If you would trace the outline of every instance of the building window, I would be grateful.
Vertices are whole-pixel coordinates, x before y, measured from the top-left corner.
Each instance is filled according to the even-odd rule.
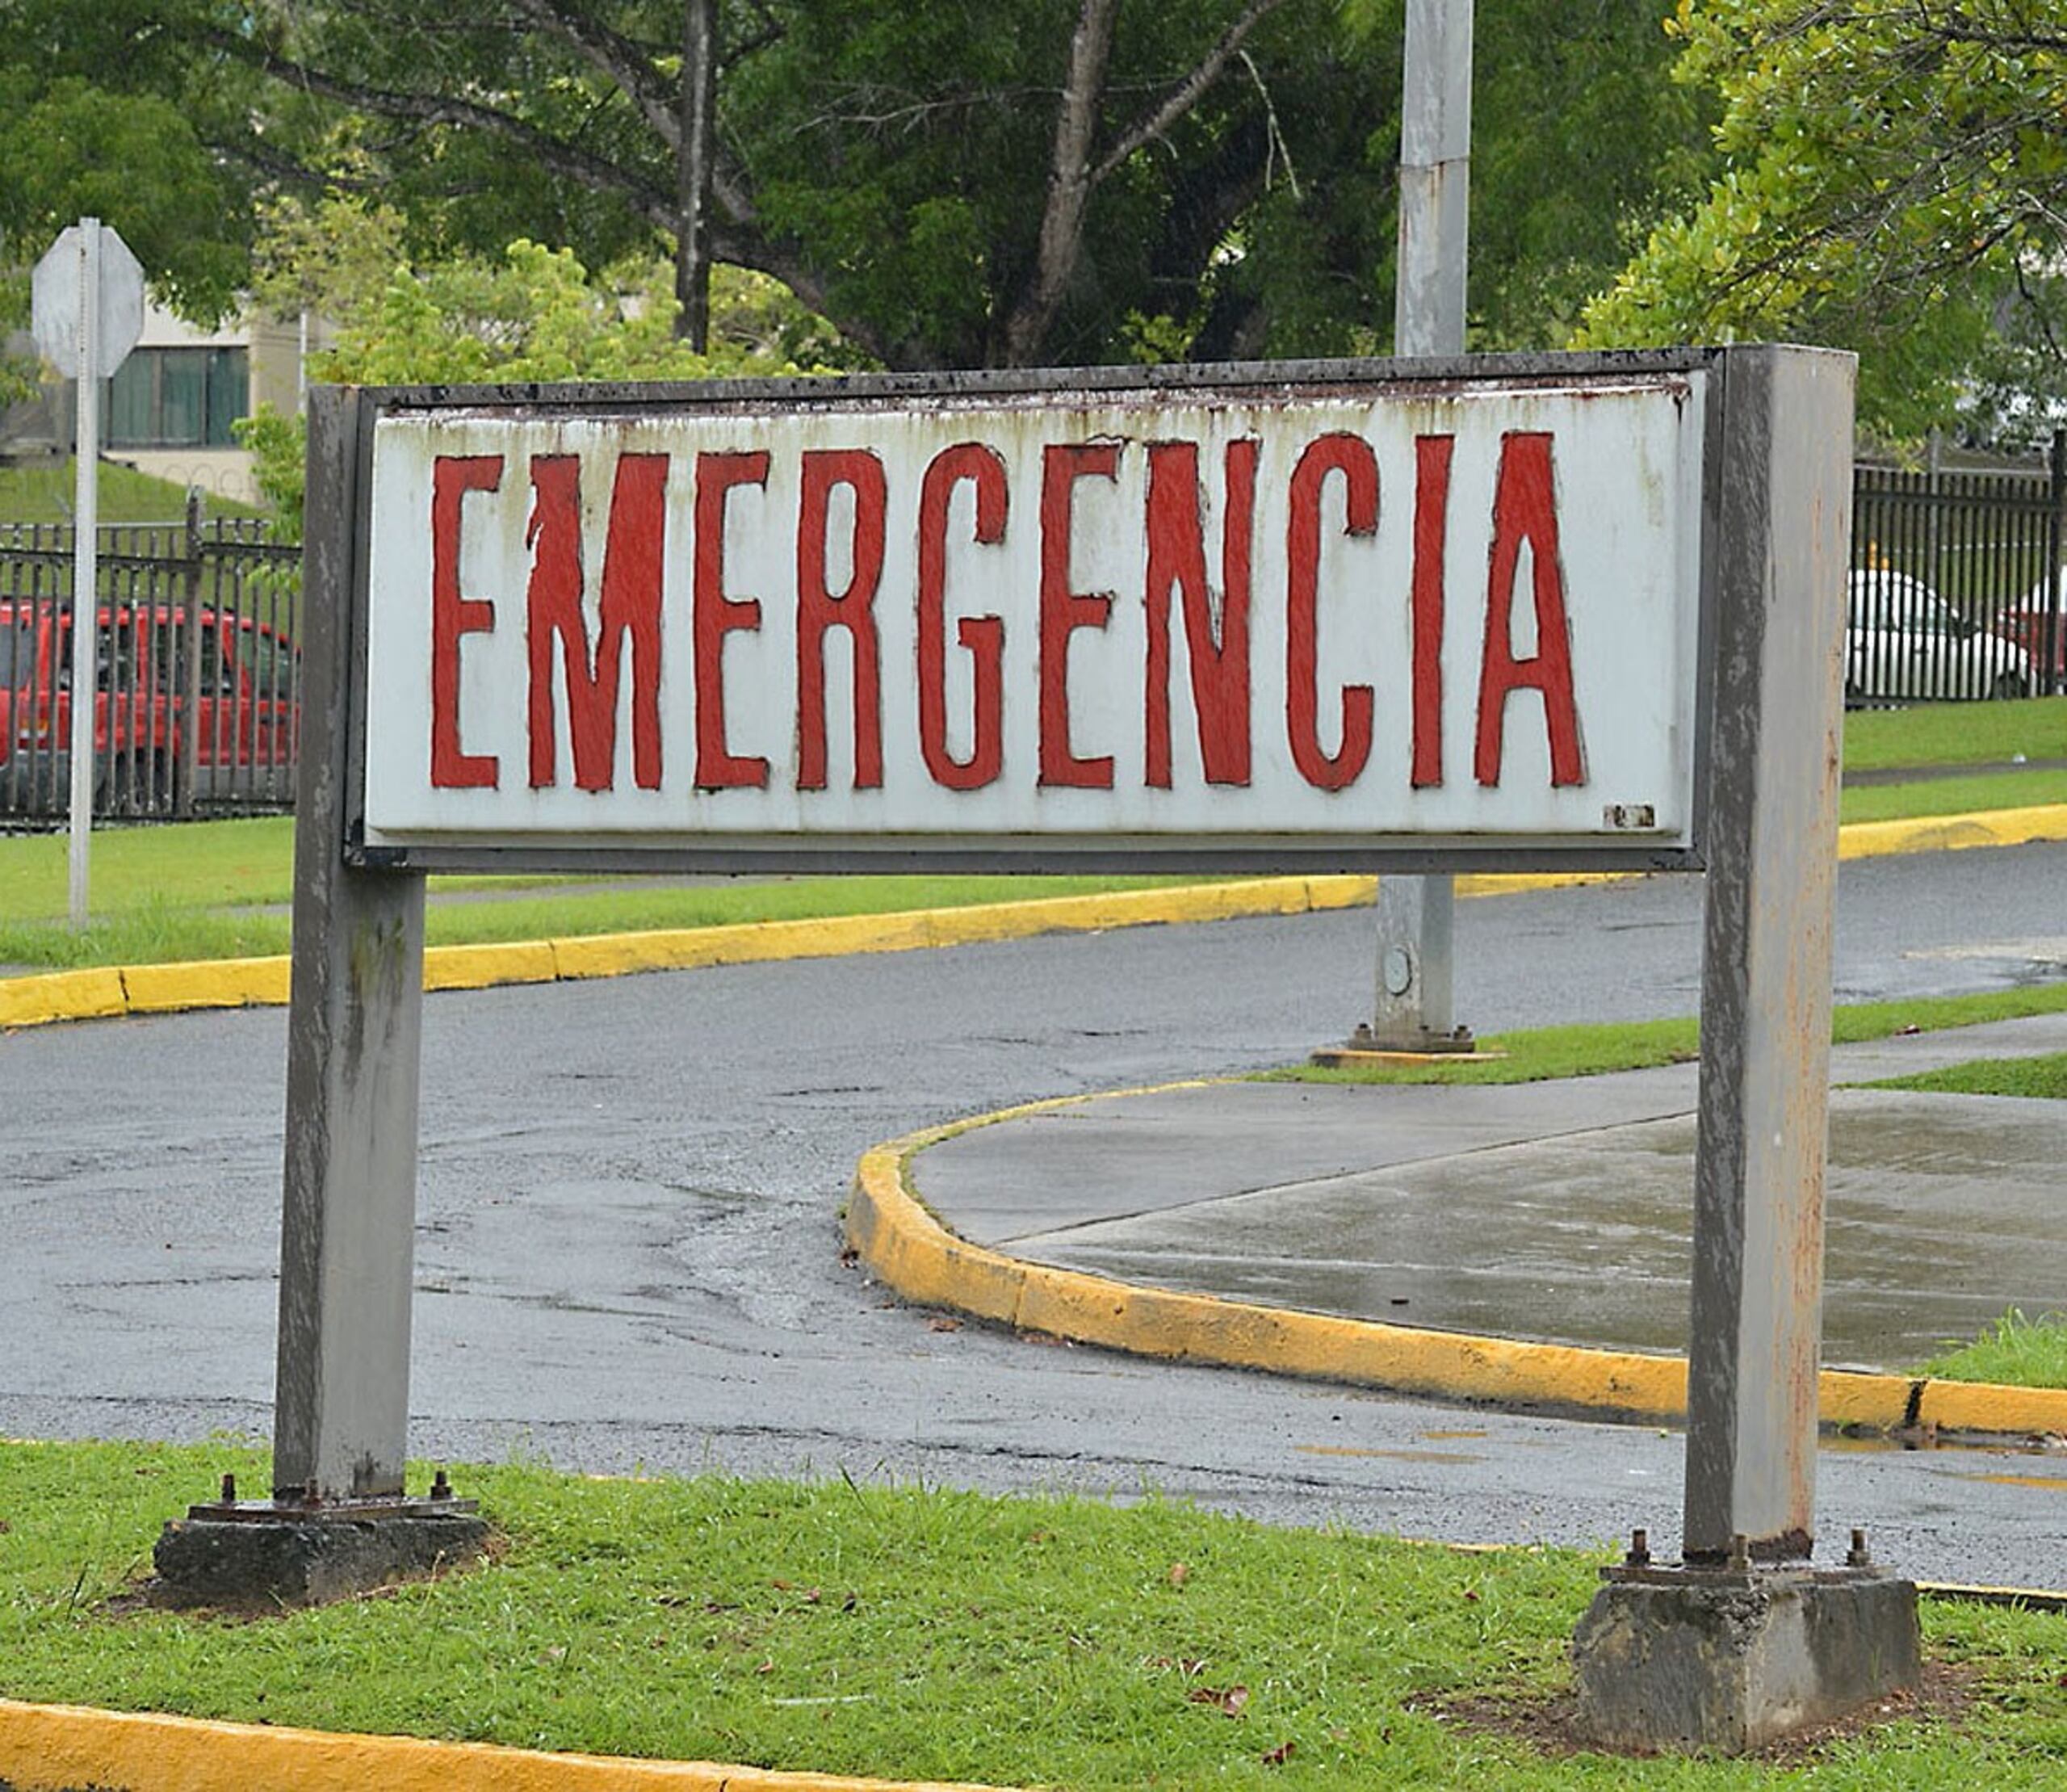
[[[103,440],[111,448],[225,447],[235,445],[231,426],[248,410],[249,375],[248,351],[243,347],[142,348],[132,351],[111,380],[103,405]]]

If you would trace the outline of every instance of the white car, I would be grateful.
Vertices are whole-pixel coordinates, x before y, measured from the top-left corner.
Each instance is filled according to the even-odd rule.
[[[1966,619],[1922,580],[1890,568],[1855,569],[1849,576],[1844,695],[1848,702],[1921,699],[1949,699],[2026,696],[2036,689],[2030,656],[2020,646]]]

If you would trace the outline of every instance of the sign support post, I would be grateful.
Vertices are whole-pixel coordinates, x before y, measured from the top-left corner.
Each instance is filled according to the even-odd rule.
[[[1713,700],[1709,725],[1704,952],[1682,1563],[1654,1568],[1641,1532],[1624,1567],[1612,1569],[1574,1638],[1579,1724],[1593,1740],[1617,1747],[1750,1749],[1916,1682],[1921,1656],[1914,1584],[1876,1571],[1860,1542],[1836,1571],[1810,1567],[1813,1531],[1845,577],[1849,550],[1852,362],[1814,350],[1754,346],[1732,351],[1727,371],[1713,555]]]
[[[89,920],[89,876],[96,701],[99,408],[101,350],[99,327],[101,279],[100,227],[98,219],[84,219],[78,233],[78,292],[75,393],[75,477],[69,824],[69,913],[73,929],[84,930]]]
[[[1394,353],[1401,357],[1461,356],[1465,345],[1474,0],[1408,0],[1406,20],[1394,317]],[[1377,965],[1373,1020],[1350,1043],[1356,1049],[1424,1051],[1469,1049],[1471,1036],[1457,1027],[1454,1017],[1453,880],[1448,874],[1382,875],[1377,893]]]
[[[356,392],[321,388],[312,393],[304,601],[304,708],[299,774],[274,1489],[279,1500],[313,1491],[325,1500],[400,1496],[405,1456],[417,1153],[425,879],[420,874],[372,874],[344,864],[341,848],[349,774],[350,703],[355,680],[350,623],[358,536],[354,497],[361,460],[360,401]]]
[[[1709,851],[1705,896],[1683,1556],[1691,1563],[1722,1564],[1740,1537],[1753,1560],[1805,1559],[1813,1540],[1840,742],[1844,577],[1849,554],[1850,365],[1838,357],[1759,349],[1732,361],[1723,451],[1726,469],[1717,540],[1718,674],[1709,745]]]
[[[303,703],[295,849],[295,889],[271,1499],[241,1501],[228,1476],[220,1500],[195,1506],[162,1532],[153,1559],[170,1603],[212,1604],[267,1598],[292,1604],[338,1597],[477,1553],[487,1535],[473,1501],[455,1499],[441,1470],[427,1497],[407,1498],[404,1489],[413,1263],[425,889],[421,873],[373,873],[346,863],[342,837],[351,802],[352,703],[363,681],[363,638],[353,623],[363,529],[355,501],[367,456],[366,405],[356,390],[324,388],[311,392],[304,596]]]
[[[39,261],[31,279],[32,329],[39,349],[56,370],[75,382],[73,619],[69,691],[69,918],[75,930],[89,922],[90,842],[94,791],[99,639],[97,592],[98,472],[101,381],[117,371],[142,333],[144,283],[140,266],[116,231],[91,216],[68,228]]]

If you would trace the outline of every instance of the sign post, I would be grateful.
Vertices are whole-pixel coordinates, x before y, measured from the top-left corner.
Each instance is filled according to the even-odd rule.
[[[1461,356],[1465,340],[1474,6],[1471,0],[1408,0],[1405,30],[1394,353],[1402,357]],[[1352,1049],[1420,1051],[1469,1049],[1471,1035],[1457,1026],[1454,1012],[1454,883],[1444,874],[1381,879],[1377,896],[1377,971],[1372,1021],[1350,1041]]]
[[[345,863],[338,850],[351,801],[348,716],[364,682],[342,595],[354,589],[363,543],[358,526],[359,397],[321,386],[311,391],[302,734],[296,828],[296,884],[273,1484],[275,1500],[394,1500],[403,1494],[415,1209],[425,885],[421,874],[380,875]]]
[[[85,928],[89,917],[89,850],[94,782],[98,643],[97,590],[98,468],[100,382],[118,369],[142,334],[144,285],[141,267],[115,230],[89,216],[66,229],[38,263],[32,277],[32,325],[39,350],[60,374],[74,380],[76,407],[74,539],[69,749],[69,920],[74,930]]]

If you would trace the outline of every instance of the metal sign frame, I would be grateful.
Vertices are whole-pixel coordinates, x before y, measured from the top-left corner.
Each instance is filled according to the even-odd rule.
[[[1301,363],[669,384],[363,388],[356,394],[349,636],[353,661],[344,854],[354,866],[439,871],[1018,871],[1210,872],[1551,869],[1691,870],[1702,866],[1712,629],[1709,592],[1729,351],[1699,349],[1618,353]],[[716,419],[775,412],[869,417],[920,405],[1067,408],[1101,400],[1159,403],[1348,398],[1406,404],[1485,391],[1553,391],[1675,376],[1705,377],[1698,603],[1683,833],[1545,837],[1404,831],[1367,838],[1335,832],[1287,836],[1064,833],[862,834],[642,838],[635,834],[419,838],[399,846],[370,838],[367,820],[368,636],[374,434],[384,418],[472,412],[522,419]],[[311,512],[311,543],[343,520]]]
[[[1853,358],[1816,349],[1750,346],[1586,360],[1601,371],[1710,368],[1721,390],[1706,423],[1702,506],[1698,770],[1705,893],[1683,1555],[1688,1563],[1805,1558],[1812,1544],[1846,569],[1849,549]],[[387,1498],[400,1492],[406,1436],[426,864],[383,858],[355,841],[365,741],[352,733],[367,691],[364,514],[375,418],[383,408],[480,401],[480,391],[370,392],[319,388],[311,397],[305,576],[304,703],[298,800],[274,1471],[275,1499]],[[919,390],[1178,389],[1200,379],[1235,384],[1373,371],[1350,367],[878,381],[850,388],[891,401]],[[1478,361],[1391,363],[1388,375],[1441,382],[1490,371]],[[1491,363],[1495,378],[1569,376],[1574,362],[1551,357]],[[742,388],[670,388],[669,397],[720,401]],[[1388,869],[1452,862],[1426,853],[1376,859]],[[588,388],[631,406],[644,388]],[[551,401],[551,388],[500,394],[526,403]]]

